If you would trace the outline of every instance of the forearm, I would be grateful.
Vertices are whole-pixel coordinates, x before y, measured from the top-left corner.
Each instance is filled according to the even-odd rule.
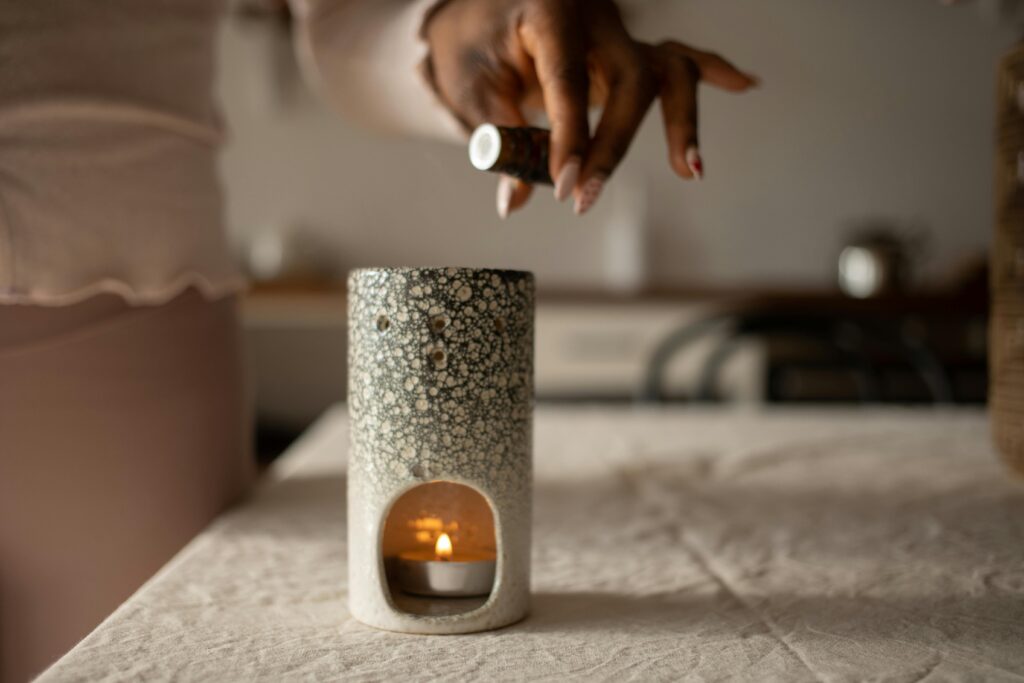
[[[293,12],[296,18],[295,37],[298,54],[305,76],[312,86],[339,112],[363,125],[383,131],[462,141],[464,134],[455,119],[440,103],[421,72],[428,48],[420,36],[423,19],[438,0],[291,0]]]

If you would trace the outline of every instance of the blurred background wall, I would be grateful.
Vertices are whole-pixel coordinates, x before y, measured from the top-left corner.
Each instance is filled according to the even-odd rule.
[[[653,0],[626,4],[628,19],[639,35],[654,40],[671,37],[716,50],[763,78],[763,88],[742,98],[702,88],[701,131],[708,176],[702,184],[682,183],[666,167],[659,112],[653,110],[623,167],[593,214],[580,221],[541,188],[527,209],[503,223],[494,212],[495,178],[470,169],[461,146],[372,136],[331,113],[300,83],[286,32],[265,21],[228,21],[222,47],[221,98],[232,136],[223,164],[230,229],[239,246],[271,233],[299,229],[333,246],[339,269],[362,264],[457,264],[531,268],[545,287],[568,288],[667,286],[734,287],[827,287],[834,282],[836,252],[851,229],[869,221],[928,235],[922,271],[926,282],[941,281],[966,258],[988,248],[992,218],[994,64],[1017,33],[1009,26],[984,19],[974,4],[946,9],[933,0],[774,0]]]
[[[622,4],[635,34],[652,41],[673,38],[718,51],[764,79],[762,88],[741,97],[701,88],[701,135],[708,176],[702,184],[680,182],[667,167],[659,110],[653,109],[631,151],[594,211],[582,220],[540,187],[528,207],[503,223],[495,214],[495,177],[471,169],[462,144],[375,136],[329,111],[301,82],[285,23],[236,15],[226,25],[222,48],[221,96],[232,138],[223,161],[231,235],[252,263],[274,266],[283,235],[301,235],[299,252],[333,272],[335,281],[265,284],[246,298],[246,326],[262,444],[279,432],[285,441],[345,394],[345,299],[337,278],[358,265],[467,265],[530,269],[538,275],[536,389],[539,400],[651,400],[649,378],[658,377],[666,389],[663,400],[708,400],[702,378],[716,373],[714,357],[725,358],[715,397],[752,403],[847,401],[984,401],[987,390],[985,259],[992,234],[996,65],[1018,31],[989,10],[1010,0],[980,0],[946,8],[935,0],[636,0]],[[914,277],[909,286],[854,307],[836,287],[837,259],[842,246],[867,225],[906,238]],[[689,326],[729,310],[729,325],[663,360],[659,350]],[[914,348],[934,357],[932,378],[924,376]],[[887,337],[879,349],[860,348]]]

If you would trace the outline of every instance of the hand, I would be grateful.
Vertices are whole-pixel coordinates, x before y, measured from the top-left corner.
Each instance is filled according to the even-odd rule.
[[[634,40],[627,32],[613,0],[449,0],[438,7],[425,23],[424,32],[431,53],[426,72],[441,99],[469,132],[484,121],[507,126],[526,126],[525,109],[545,110],[551,126],[550,171],[558,201],[573,195],[575,213],[584,214],[596,201],[604,184],[622,159],[654,98],[660,97],[671,167],[684,179],[703,176],[703,161],[698,150],[696,89],[699,79],[732,92],[743,92],[758,82],[718,56],[670,41],[655,46]],[[504,175],[499,182],[498,213],[503,217],[526,202],[533,188]],[[604,109],[592,137],[587,117],[591,103]]]

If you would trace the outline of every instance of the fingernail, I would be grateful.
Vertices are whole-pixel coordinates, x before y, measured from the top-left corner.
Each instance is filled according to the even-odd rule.
[[[574,212],[578,215],[584,215],[595,204],[601,193],[604,183],[604,177],[596,176],[591,178],[584,184],[574,202]]]
[[[500,177],[497,189],[496,202],[497,213],[501,219],[505,219],[509,216],[510,207],[514,186],[514,179],[504,175]]]
[[[554,195],[557,201],[563,201],[570,196],[577,182],[581,166],[581,160],[577,157],[571,157],[562,166],[555,184]]]
[[[702,180],[704,176],[704,167],[702,159],[698,149],[696,146],[691,146],[686,149],[685,158],[687,165],[697,180]]]

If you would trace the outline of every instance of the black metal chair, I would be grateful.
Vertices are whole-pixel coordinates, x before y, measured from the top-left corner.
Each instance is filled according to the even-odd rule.
[[[950,403],[953,397],[948,375],[934,353],[925,345],[889,325],[837,315],[817,312],[740,312],[732,311],[712,315],[681,327],[667,335],[654,352],[648,362],[641,400],[662,402],[669,400],[665,388],[665,374],[670,361],[697,341],[716,330],[727,329],[727,336],[709,355],[700,373],[693,401],[717,401],[715,389],[720,372],[745,339],[755,337],[779,339],[783,338],[813,342],[841,360],[852,375],[862,404],[882,401],[878,369],[869,350],[869,346],[879,348],[902,359],[923,382],[933,403]]]

